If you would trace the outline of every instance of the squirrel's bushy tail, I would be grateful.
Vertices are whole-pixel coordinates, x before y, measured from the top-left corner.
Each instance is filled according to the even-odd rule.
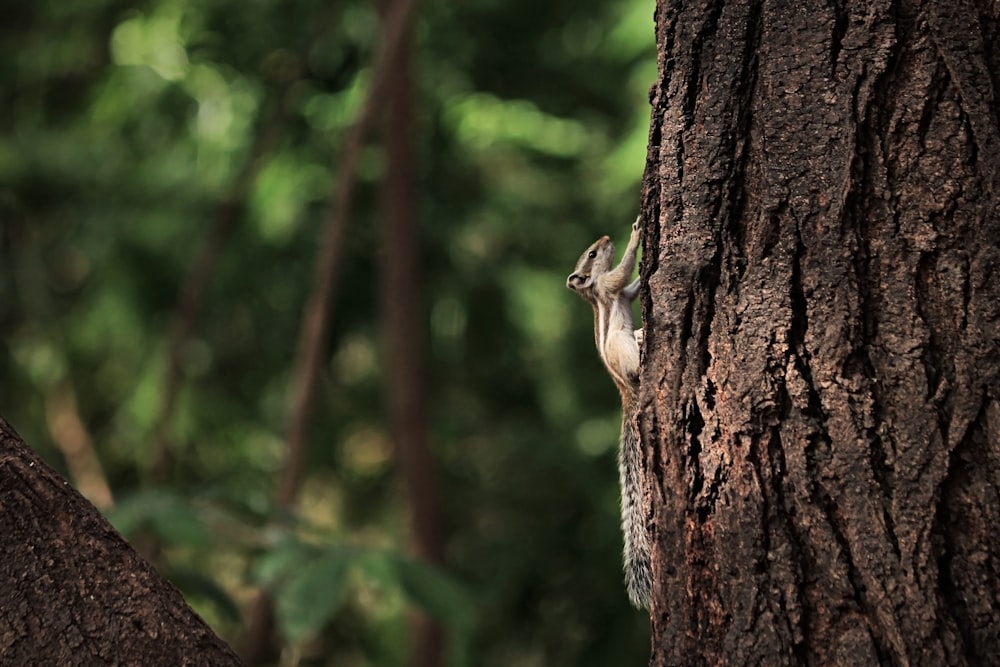
[[[638,608],[648,608],[651,593],[652,579],[650,560],[650,550],[642,502],[641,447],[635,428],[633,411],[626,404],[623,408],[622,428],[618,461],[621,490],[621,508],[624,543],[624,570],[627,593],[632,604]]]

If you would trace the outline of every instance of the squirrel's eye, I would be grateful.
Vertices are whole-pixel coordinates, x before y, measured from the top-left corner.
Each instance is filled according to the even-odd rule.
[[[588,253],[588,258],[595,258],[597,253],[593,250]]]

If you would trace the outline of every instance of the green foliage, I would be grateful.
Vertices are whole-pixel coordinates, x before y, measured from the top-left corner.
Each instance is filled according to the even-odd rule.
[[[651,0],[425,3],[419,11],[414,62],[418,78],[417,151],[429,416],[446,537],[446,564],[440,570],[408,559],[409,519],[386,422],[378,304],[378,183],[385,162],[376,135],[366,148],[310,441],[303,498],[290,518],[272,505],[283,453],[291,362],[340,148],[370,83],[378,20],[371,2],[89,1],[11,4],[0,24],[0,118],[7,129],[0,138],[0,401],[5,417],[60,470],[72,476],[56,444],[57,388],[68,386],[116,499],[111,519],[136,545],[153,538],[162,545],[160,566],[227,640],[239,635],[252,592],[261,587],[274,594],[281,637],[302,651],[302,664],[399,665],[406,663],[408,609],[422,608],[448,627],[452,665],[640,665],[649,647],[645,618],[628,607],[621,582],[615,451],[619,401],[593,350],[590,309],[562,285],[579,252],[602,233],[624,242],[636,211],[648,126],[646,92],[655,75]],[[204,308],[182,350],[182,387],[166,434],[173,457],[166,483],[154,486],[149,468],[163,399],[168,334],[186,276],[222,202],[241,203],[239,219],[216,265]],[[249,163],[260,167],[242,191],[237,185]]]
[[[475,625],[476,610],[474,601],[467,591],[455,580],[439,570],[419,561],[403,558],[396,558],[394,562],[400,585],[407,596],[435,618],[457,632],[457,640],[471,632]]]
[[[472,637],[477,617],[476,601],[465,586],[438,568],[401,556],[396,552],[334,544],[322,548],[290,538],[281,540],[257,561],[253,578],[274,596],[276,606],[277,620],[283,636],[294,646],[301,645],[333,620],[350,597],[361,599],[362,595],[351,596],[352,580],[354,588],[366,588],[370,604],[385,607],[399,607],[402,599],[421,608],[453,631],[452,640],[456,648],[466,646]]]
[[[209,541],[209,533],[204,523],[193,505],[182,497],[170,491],[158,489],[141,490],[134,495],[120,501],[109,517],[116,530],[127,536],[137,535],[141,533],[151,533],[168,545],[196,548],[207,548]]]
[[[275,549],[262,558],[259,565],[259,580],[274,593],[278,622],[283,634],[292,645],[298,645],[322,628],[344,602],[347,591],[347,575],[350,555],[345,549],[335,547],[313,554],[294,544],[291,549],[285,548]]]
[[[236,603],[232,598],[215,580],[203,571],[187,567],[169,567],[163,574],[182,591],[188,600],[193,604],[209,605],[229,622],[239,622],[241,618],[240,611]]]

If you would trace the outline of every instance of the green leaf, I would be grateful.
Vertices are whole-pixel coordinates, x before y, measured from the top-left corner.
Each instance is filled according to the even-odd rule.
[[[330,620],[343,603],[346,591],[346,575],[349,562],[348,553],[342,548],[336,547],[328,550],[293,574],[278,590],[275,597],[278,624],[283,634],[291,645],[298,645],[315,633]]]
[[[275,590],[291,573],[300,568],[310,560],[315,557],[316,549],[297,540],[289,538],[281,542],[258,559],[253,570],[253,580],[269,590]]]
[[[210,577],[196,570],[177,566],[166,573],[166,577],[174,583],[184,594],[186,598],[201,598],[214,605],[222,615],[235,622],[239,622],[241,617],[239,609],[227,592]]]
[[[165,543],[172,546],[184,546],[202,548],[209,544],[209,532],[200,516],[187,500],[173,493],[160,489],[152,489],[140,492],[119,502],[114,511],[110,513],[109,519],[116,529],[124,535],[131,537],[144,528],[151,530]]]
[[[475,625],[477,612],[475,603],[472,596],[463,584],[440,569],[418,561],[398,557],[396,564],[401,586],[408,597],[432,616],[453,629],[467,632]]]
[[[400,587],[398,568],[391,554],[380,550],[368,550],[360,553],[358,563],[362,576],[367,583],[374,584],[384,590],[394,590]]]

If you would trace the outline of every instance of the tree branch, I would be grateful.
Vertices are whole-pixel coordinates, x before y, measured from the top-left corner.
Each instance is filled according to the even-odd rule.
[[[350,222],[350,211],[358,180],[358,166],[367,133],[377,118],[390,77],[392,64],[400,51],[418,0],[401,0],[386,20],[385,39],[375,64],[372,85],[357,120],[348,133],[333,194],[326,210],[324,239],[318,255],[309,298],[304,311],[292,382],[289,423],[286,432],[287,459],[277,498],[280,505],[288,507],[294,503],[301,483],[306,435],[312,412],[322,351],[325,343],[332,311],[332,297],[339,268],[344,237]]]
[[[94,447],[92,439],[80,415],[75,393],[70,378],[66,377],[47,392],[45,405],[48,428],[53,440],[62,453],[74,485],[80,493],[102,511],[110,510],[114,504],[112,493]]]
[[[4,665],[55,664],[71,667],[108,663],[143,665],[242,665],[237,656],[184,601],[183,596],[134,551],[99,512],[27,447],[18,434],[0,417],[0,541],[0,654]]]
[[[366,136],[378,116],[382,99],[389,81],[390,69],[398,54],[417,4],[417,0],[402,0],[387,19],[383,42],[373,70],[374,74],[368,95],[355,123],[348,132],[332,194],[326,209],[324,238],[318,253],[310,294],[303,312],[289,399],[289,420],[286,432],[286,461],[276,498],[281,507],[290,508],[295,502],[302,482],[307,431],[311,420],[322,351],[326,342],[344,239],[350,220],[350,212],[358,180],[358,167]],[[242,654],[250,663],[263,654],[270,639],[274,620],[273,606],[266,594],[261,594],[252,605]]]
[[[148,468],[150,479],[155,483],[164,483],[169,479],[172,462],[169,432],[177,397],[183,385],[183,361],[184,351],[204,302],[218,261],[241,216],[247,195],[265,162],[265,157],[272,152],[284,130],[289,82],[281,88],[265,126],[257,132],[246,160],[226,197],[216,207],[213,224],[204,237],[195,260],[186,278],[170,330],[167,346],[167,366],[164,375],[159,412],[154,427],[151,448],[152,454]]]

